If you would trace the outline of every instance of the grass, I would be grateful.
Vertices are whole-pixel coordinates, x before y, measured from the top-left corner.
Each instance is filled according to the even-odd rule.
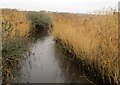
[[[2,76],[3,84],[10,83],[14,82],[15,78],[13,74],[20,69],[19,65],[21,58],[23,58],[25,53],[29,51],[29,44],[30,46],[34,39],[34,36],[38,35],[39,37],[39,33],[41,33],[42,32],[37,32],[42,30],[47,31],[50,25],[52,25],[50,19],[50,17],[48,17],[47,13],[43,12],[33,12],[23,11],[19,11],[15,9],[2,9],[2,16],[0,16],[1,19],[2,17]]]
[[[2,17],[1,15],[2,21],[2,78],[3,84],[9,83],[13,80],[15,79],[13,74],[14,74],[15,70],[16,72],[19,64],[20,59],[24,56],[23,55],[28,48],[29,44],[28,44],[30,41],[28,37],[29,36],[30,24],[28,19],[27,18],[26,13],[17,11],[18,10],[2,9]]]
[[[92,77],[97,76],[96,78],[100,77],[100,79],[102,79],[104,83],[109,83],[113,84],[116,83],[120,83],[120,78],[118,60],[118,18],[117,14],[96,15],[89,14],[83,15],[85,14],[80,14],[60,13],[48,13],[51,19],[52,19],[53,27],[50,31],[55,38],[57,42],[62,44],[59,46],[65,48],[66,49],[71,53],[77,55],[75,56],[77,60],[82,61],[83,66],[85,69]],[[31,27],[31,22],[28,18],[26,14],[26,12],[20,12],[16,10],[13,10],[5,9],[3,10],[2,11],[2,15],[0,18],[2,17],[2,54],[3,62],[2,60],[3,66],[3,76],[6,81],[4,82],[9,82],[10,80],[14,78],[12,74],[13,72],[11,67],[13,67],[19,63],[19,60],[24,52],[28,49],[28,45],[26,45],[30,42],[28,39],[30,30],[33,25]],[[37,27],[41,26],[41,25],[38,20],[33,23],[38,23]],[[39,16],[33,16],[33,20],[35,17],[39,17]],[[40,19],[41,21],[43,19],[40,15]],[[42,27],[44,23],[43,22]]]
[[[104,83],[109,83],[113,84],[116,83],[120,83],[119,67],[118,62],[118,18],[117,14],[113,14],[97,15],[88,14],[84,15],[80,14],[73,14],[57,13],[53,13],[49,15],[52,17],[53,25],[52,34],[56,39],[60,39],[64,48],[67,44],[72,45],[66,47],[70,50],[74,51],[75,55],[77,55],[76,58],[84,62],[82,63],[88,67],[86,69],[89,71],[93,70],[93,77],[94,75],[100,77],[101,77]],[[70,47],[72,46],[72,48]],[[59,41],[58,42],[59,44]]]
[[[27,17],[26,13],[17,11],[18,10],[12,9],[13,10],[7,9],[3,9],[2,12],[2,28],[3,36],[4,38],[4,34],[5,36],[8,35],[4,33],[8,33],[9,31],[10,35],[9,33],[10,37],[14,37],[14,36],[17,30],[18,32],[19,30],[20,36],[23,36],[27,34],[28,31],[29,33],[30,25],[30,24],[27,18]]]

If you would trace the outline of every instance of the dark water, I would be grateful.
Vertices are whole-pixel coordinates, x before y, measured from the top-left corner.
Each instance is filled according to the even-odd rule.
[[[52,36],[45,36],[38,39],[31,45],[30,50],[25,56],[26,59],[21,60],[21,66],[22,66],[20,70],[15,74],[16,76],[16,82],[19,83],[90,83],[84,75],[82,71],[73,63],[64,55],[61,52],[57,47],[54,41]]]

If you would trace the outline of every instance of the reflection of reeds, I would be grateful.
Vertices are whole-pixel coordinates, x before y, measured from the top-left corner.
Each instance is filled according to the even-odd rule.
[[[60,66],[62,70],[63,73],[61,73],[65,75],[65,81],[66,79],[65,84],[66,82],[69,83],[67,82],[74,83],[84,83],[82,82],[87,83],[89,83],[94,84],[92,80],[87,78],[85,74],[84,76],[84,73],[81,67],[82,66],[80,62],[75,58],[76,54],[75,56],[72,50],[72,47],[70,44],[69,47],[71,48],[70,50],[67,46],[69,45],[64,43],[63,44],[62,40],[61,40],[57,38],[56,40],[55,38],[56,44],[56,53],[55,51],[56,55],[57,53],[56,58],[60,60]],[[65,54],[66,55],[61,54],[61,52]],[[82,79],[83,77],[83,81]],[[85,78],[85,82],[84,80]],[[58,42],[60,43],[57,43]],[[69,80],[71,81],[68,81]]]
[[[119,76],[118,59],[118,27],[117,14],[98,15],[88,15],[70,14],[55,14],[51,15],[53,22],[54,25],[52,34],[57,38],[61,39],[64,43],[72,45],[75,54],[78,55],[80,55],[76,57],[78,58],[84,62],[87,67],[85,68],[89,71],[93,70],[94,73],[91,73],[96,76],[97,75],[101,76],[101,79],[103,79],[103,82],[108,83],[118,83],[119,79],[120,80]],[[67,48],[69,48],[68,46]]]

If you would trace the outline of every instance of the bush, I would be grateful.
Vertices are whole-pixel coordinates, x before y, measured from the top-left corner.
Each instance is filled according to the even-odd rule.
[[[42,11],[40,12],[30,12],[28,13],[30,21],[31,21],[31,26],[32,24],[31,28],[32,26],[32,30],[37,30],[35,31],[44,30],[48,30],[52,25],[50,17],[48,16],[46,12]]]

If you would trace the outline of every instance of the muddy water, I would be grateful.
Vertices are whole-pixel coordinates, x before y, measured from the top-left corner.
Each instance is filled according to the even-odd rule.
[[[64,55],[61,52],[57,47],[54,41],[52,36],[45,36],[43,37],[38,39],[31,45],[30,50],[25,56],[26,59],[24,59],[20,62],[22,63],[21,66],[22,66],[20,70],[14,75],[16,75],[16,79],[17,83],[90,83],[84,75],[82,71],[73,63]]]

